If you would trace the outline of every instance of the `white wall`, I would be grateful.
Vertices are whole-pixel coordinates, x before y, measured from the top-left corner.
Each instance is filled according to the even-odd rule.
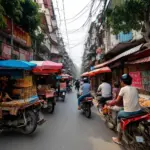
[[[120,39],[116,39],[116,35],[113,35],[112,32],[112,28],[110,32],[109,31],[105,31],[104,43],[105,47],[105,53],[106,53],[116,46],[116,45],[120,43],[119,40]],[[138,32],[134,30],[133,29],[132,34],[133,36],[132,41],[135,40],[141,39],[142,37],[141,33],[139,30]]]
[[[49,32],[52,32],[52,20],[51,22],[52,19],[51,18],[49,9],[45,8],[43,0],[36,0],[36,1],[38,4],[40,8],[40,12],[43,12],[45,14],[47,23],[48,25]]]

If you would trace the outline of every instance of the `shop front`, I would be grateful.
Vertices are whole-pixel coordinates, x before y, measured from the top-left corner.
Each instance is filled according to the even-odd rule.
[[[149,96],[150,94],[150,57],[146,57],[144,58],[143,58],[133,61],[127,63],[126,66],[127,69],[129,74],[132,76],[133,80],[132,86],[136,87],[139,91],[139,93],[145,95]]]

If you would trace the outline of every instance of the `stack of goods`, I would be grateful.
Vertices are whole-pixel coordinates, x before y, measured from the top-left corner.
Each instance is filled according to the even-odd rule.
[[[23,79],[16,79],[16,82],[14,86],[20,88],[18,87],[23,87],[23,88],[27,87],[31,87],[33,85],[32,82],[33,84],[32,77],[33,76],[26,76],[28,77],[24,77]]]
[[[34,86],[33,85],[32,76],[27,76],[27,77],[16,79],[16,81],[14,85],[14,89],[12,91],[13,99],[27,99],[35,95],[37,95],[36,87]]]
[[[51,89],[50,86],[51,85],[39,85],[38,88],[38,95],[45,95],[46,93],[47,92]]]
[[[139,98],[139,103],[141,106],[142,107],[150,107],[150,100],[147,100],[143,98]]]

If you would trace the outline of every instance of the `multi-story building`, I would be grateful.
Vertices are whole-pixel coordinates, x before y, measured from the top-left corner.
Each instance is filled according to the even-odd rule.
[[[54,12],[52,0],[35,0],[36,4],[37,2],[40,8],[41,17],[42,24],[40,28],[41,28],[42,33],[44,33],[44,41],[42,44],[42,46],[38,54],[38,55],[37,59],[50,60],[56,62],[62,62],[64,66],[65,72],[71,74],[73,73],[74,74],[76,73],[74,65],[67,52],[66,51],[63,41],[63,40],[60,36],[59,31],[57,25],[56,17]]]
[[[4,18],[5,20],[6,28],[0,30],[0,59],[20,59],[29,61],[33,59],[33,51],[31,47],[31,39],[30,35],[16,24],[13,24],[13,47],[11,46],[12,28],[12,24],[11,19],[5,16]]]
[[[103,76],[107,77],[107,80],[111,82],[113,84],[114,81],[119,81],[120,77],[123,73],[129,73],[133,78],[133,83],[132,85],[139,89],[140,94],[144,94],[149,95],[150,91],[149,89],[150,85],[148,81],[150,70],[149,72],[150,62],[149,64],[150,60],[149,54],[150,56],[150,51],[149,47],[146,47],[145,40],[141,33],[141,31],[137,31],[131,30],[130,32],[126,33],[120,32],[120,33],[116,35],[112,34],[112,29],[100,18],[105,18],[108,16],[103,16],[99,15],[97,19],[100,21],[94,21],[98,24],[95,25],[100,29],[98,30],[96,39],[99,39],[99,50],[97,48],[96,52],[100,51],[99,56],[103,55],[97,65],[93,66],[92,65],[92,69],[101,69],[104,67],[108,66],[111,70],[112,72],[108,74],[108,73],[100,75],[100,74],[93,77],[92,79],[93,83],[97,83],[92,85],[96,86],[94,88],[95,90],[100,83],[101,77]],[[106,9],[110,8],[112,9],[117,5],[123,4],[125,0],[109,0],[106,6]],[[88,44],[86,42],[86,46],[84,54],[86,54],[90,51],[87,47]],[[84,66],[84,71],[91,71],[90,70],[91,66],[89,66],[88,70]],[[86,55],[84,55],[83,60],[87,59]],[[106,14],[107,13],[103,13],[102,15]]]

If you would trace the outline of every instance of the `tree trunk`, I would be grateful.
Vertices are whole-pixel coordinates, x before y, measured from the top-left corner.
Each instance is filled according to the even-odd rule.
[[[150,44],[150,17],[149,19],[150,15],[149,8],[147,12],[146,10],[144,13],[144,27],[145,29],[144,34],[143,34],[146,41],[146,42]]]
[[[149,21],[145,21],[144,23],[145,31],[144,30],[143,35],[147,43],[150,43],[150,25]]]

